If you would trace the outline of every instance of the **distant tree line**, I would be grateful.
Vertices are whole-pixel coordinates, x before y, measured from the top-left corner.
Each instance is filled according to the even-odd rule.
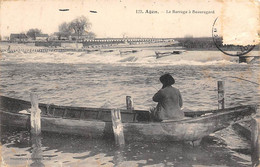
[[[36,39],[36,35],[42,34],[41,30],[36,28],[34,29],[29,29],[26,34],[27,36],[35,40]]]
[[[175,38],[174,40],[178,41],[179,42],[175,45],[180,46],[189,49],[217,49],[216,45],[220,47],[224,50],[233,50],[235,51],[240,50],[241,46],[231,45],[223,45],[222,40],[220,39],[214,42],[212,38],[213,37],[202,37],[194,38],[190,36],[187,36],[183,38]],[[259,48],[259,45],[258,45],[254,47],[256,48],[255,49]]]
[[[59,32],[56,33],[56,34],[60,40],[62,38],[60,37],[65,37],[69,38],[69,36],[74,36],[74,38],[81,39],[79,38],[83,36],[86,38],[95,38],[96,36],[94,32],[89,31],[91,28],[91,24],[88,19],[84,16],[81,16],[75,19],[70,22],[65,22],[59,25]]]
[[[223,45],[222,40],[215,41],[217,42],[215,43],[212,38],[213,37],[202,37],[194,38],[190,36],[186,36],[188,37],[180,38],[176,38],[175,40],[179,42],[177,45],[188,49],[217,49],[216,45],[221,46],[219,47],[224,48],[228,50],[238,50],[236,49],[240,46],[228,45]]]
[[[91,24],[88,19],[84,16],[80,16],[69,22],[63,22],[63,23],[59,25],[59,31],[52,34],[51,36],[57,36],[58,39],[61,40],[64,38],[68,40],[71,39],[69,40],[89,39],[93,39],[96,37],[95,33],[90,31],[91,27]],[[43,34],[41,30],[37,28],[31,28],[33,29],[29,29],[26,33],[20,33],[25,35],[26,34],[26,36],[34,40],[36,40],[36,37]]]
[[[180,46],[187,48],[214,48],[216,47],[212,39],[213,38],[199,38],[187,37],[183,37],[185,38],[182,38],[174,39],[179,42],[177,45]]]

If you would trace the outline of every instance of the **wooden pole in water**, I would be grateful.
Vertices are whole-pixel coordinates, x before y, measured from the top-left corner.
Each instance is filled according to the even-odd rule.
[[[132,100],[131,96],[126,96],[126,109],[132,111],[134,110],[133,104],[133,100]]]
[[[259,165],[259,150],[260,150],[259,146],[260,146],[258,141],[259,139],[259,118],[252,118],[251,123],[251,156],[252,166],[255,167]]]
[[[41,162],[43,158],[42,152],[43,154],[41,147],[42,147],[41,140],[41,135],[37,135],[33,134],[31,135],[31,139],[32,147],[31,145],[32,150],[31,157],[32,162],[30,166],[33,167],[44,167],[44,164]]]
[[[37,135],[41,133],[41,114],[40,116],[41,111],[38,107],[38,98],[36,94],[35,93],[31,93],[30,95],[31,103],[31,115],[30,119],[31,123],[31,133],[35,134]]]
[[[123,126],[121,120],[121,114],[119,109],[115,109],[111,110],[111,112],[112,122],[114,134],[115,140],[116,145],[120,146],[120,147],[125,145],[124,135],[123,130]]]
[[[225,107],[224,102],[224,82],[223,81],[219,81],[217,82],[218,88],[218,109],[224,109],[224,105]]]

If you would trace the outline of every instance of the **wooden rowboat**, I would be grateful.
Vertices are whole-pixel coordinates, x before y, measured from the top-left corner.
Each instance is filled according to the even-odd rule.
[[[184,51],[180,51],[176,50],[177,51],[167,52],[161,52],[155,51],[156,57],[156,59],[163,57],[173,55],[180,54]]]
[[[126,140],[143,141],[194,141],[199,140],[205,136],[225,128],[241,120],[249,118],[256,113],[256,106],[251,106],[242,106],[218,110],[187,112],[185,114],[185,119],[181,120],[171,120],[160,122],[151,122],[149,111],[139,110],[135,110],[131,111],[127,110],[121,110],[121,114],[124,134]],[[59,106],[50,104],[44,104],[40,103],[39,107],[41,110],[41,127],[42,131],[69,134],[82,135],[94,138],[113,137],[113,132],[111,118],[111,109],[78,107]],[[30,114],[22,114],[18,111],[27,110],[31,108],[30,102],[2,96],[0,96],[1,105],[0,106],[0,124],[3,126],[9,126],[29,129],[30,125]]]
[[[138,50],[119,50],[121,56],[122,55],[127,54],[134,53],[138,52]]]

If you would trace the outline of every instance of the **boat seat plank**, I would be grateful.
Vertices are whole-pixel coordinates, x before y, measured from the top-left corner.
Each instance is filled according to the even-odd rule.
[[[101,116],[102,112],[103,111],[98,111],[97,118],[95,118],[99,120]]]
[[[82,110],[80,117],[80,119],[84,120],[89,119],[97,119],[97,112],[96,111],[92,111],[84,112]]]
[[[65,110],[57,109],[56,108],[53,112],[52,116],[57,117],[63,117],[65,112]]]
[[[66,114],[64,114],[63,118],[69,118],[80,119],[81,117],[81,111],[75,110],[68,110],[67,109]],[[64,112],[66,110],[56,110],[54,114],[56,116],[60,113]]]

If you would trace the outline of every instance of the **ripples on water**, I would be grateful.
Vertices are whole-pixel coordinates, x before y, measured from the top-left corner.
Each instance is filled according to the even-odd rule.
[[[48,133],[44,133],[40,139],[31,138],[29,133],[25,131],[2,131],[2,136],[1,141],[3,146],[2,149],[2,156],[6,164],[12,166],[37,164],[36,166],[43,164],[46,166],[114,166],[160,166],[206,166],[242,166],[250,166],[250,152],[247,141],[243,141],[239,138],[236,138],[234,132],[229,128],[229,133],[225,132],[204,138],[200,146],[196,147],[192,147],[191,145],[182,143],[157,143],[135,142],[129,143],[123,148],[117,148],[112,140],[92,140],[77,136],[72,136]],[[232,136],[232,143],[225,141],[225,135]],[[239,147],[233,144],[235,143],[240,145]]]
[[[257,82],[258,75],[256,70],[246,65],[213,66],[167,66],[147,67],[123,66],[106,65],[102,64],[97,65],[81,64],[76,65],[66,64],[53,64],[26,63],[22,64],[9,64],[1,65],[1,90],[2,94],[21,99],[29,100],[29,92],[34,91],[38,93],[41,102],[65,105],[95,107],[125,108],[125,96],[129,95],[133,97],[136,109],[147,109],[156,103],[153,103],[151,98],[156,91],[160,89],[161,85],[158,79],[164,72],[172,73],[176,81],[175,87],[179,88],[184,98],[184,106],[189,109],[193,110],[210,109],[216,109],[217,105],[217,80],[225,80],[226,102],[226,106],[233,106],[241,104],[254,103],[259,102],[258,86],[248,82],[228,77],[226,76],[233,76]]]
[[[230,77],[236,77],[245,79],[255,82],[259,82],[259,64],[238,64],[236,59],[225,56],[216,51],[200,51],[187,52],[181,55],[167,57],[155,60],[154,51],[144,50],[134,54],[126,55],[121,55],[116,51],[108,54],[94,53],[90,54],[78,53],[3,53],[1,61],[1,95],[27,100],[31,91],[37,92],[42,103],[53,103],[59,105],[116,108],[125,108],[125,96],[130,95],[134,100],[134,108],[147,110],[152,106],[156,105],[151,98],[161,86],[159,78],[163,73],[168,72],[172,74],[177,82],[174,86],[181,90],[186,109],[195,110],[217,109],[217,81],[224,80],[226,94],[225,101],[227,107],[245,104],[255,104],[259,102],[259,86],[254,84]],[[207,138],[200,147],[193,147],[176,143],[130,143],[122,150],[116,150],[113,141],[94,141],[80,137],[50,134],[44,134],[41,142],[40,151],[44,160],[35,163],[42,163],[46,166],[95,166],[112,166],[117,163],[126,166],[222,166],[250,166],[250,157],[248,153],[248,142],[237,136],[230,128]],[[1,135],[2,153],[7,164],[14,166],[34,162],[25,160],[33,155],[32,140],[27,132],[3,131]],[[14,160],[18,157],[25,159]]]

